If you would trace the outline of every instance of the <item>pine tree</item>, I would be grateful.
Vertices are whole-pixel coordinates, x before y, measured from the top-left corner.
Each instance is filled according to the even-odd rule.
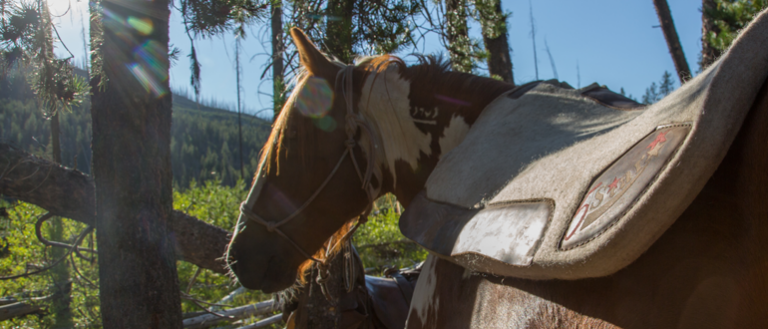
[[[482,33],[486,51],[488,52],[488,57],[487,61],[489,74],[493,77],[497,77],[504,81],[514,85],[513,70],[513,65],[511,59],[508,38],[507,20],[509,15],[503,12],[500,0],[475,0],[475,5],[482,28]]]

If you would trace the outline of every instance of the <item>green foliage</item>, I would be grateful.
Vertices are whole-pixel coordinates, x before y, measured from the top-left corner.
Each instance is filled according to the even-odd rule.
[[[716,8],[706,10],[704,14],[712,18],[718,31],[709,31],[704,40],[717,50],[724,51],[728,48],[736,37],[739,31],[746,27],[754,17],[758,13],[768,6],[768,0],[715,0]]]
[[[23,202],[10,204],[0,199],[0,206],[8,209],[9,226],[4,229],[0,225],[0,234],[4,235],[5,239],[0,240],[0,250],[6,245],[8,250],[0,254],[0,276],[24,273],[29,268],[50,262],[51,247],[45,247],[35,239],[34,223],[45,211],[37,207]],[[183,191],[174,190],[174,208],[184,211],[208,223],[230,230],[234,227],[239,212],[237,206],[246,196],[245,184],[241,179],[232,187],[222,186],[219,181],[209,181],[199,185],[192,180],[189,188]],[[72,272],[72,307],[75,327],[100,328],[98,278],[98,262],[89,262],[73,257],[77,270]],[[190,263],[179,261],[177,266],[181,290],[202,301],[216,303],[238,287],[229,275],[214,273],[208,270],[201,270],[193,282],[191,280],[198,268]],[[26,300],[30,298],[51,295],[52,276],[50,272],[43,273],[24,278],[0,281],[0,297],[13,297]],[[36,302],[30,301],[43,307],[43,313],[0,322],[0,328],[49,328],[53,323],[54,316],[50,311],[51,306],[49,301]],[[271,299],[273,296],[256,291],[247,291],[238,295],[227,304],[234,306],[240,306]],[[69,242],[85,228],[83,224],[69,220],[64,220],[64,237],[70,237]],[[182,299],[183,312],[194,312],[202,310],[190,300]],[[81,246],[92,247],[95,242],[88,237]],[[49,225],[47,221],[42,231],[47,233]]]
[[[0,276],[6,276],[26,273],[52,262],[52,247],[45,247],[35,239],[35,222],[45,211],[33,205],[25,203],[11,204],[0,202],[0,207],[7,207],[9,224],[2,241],[8,248],[0,260]],[[0,322],[0,328],[47,328],[53,325],[54,317],[51,311],[51,300],[38,300],[53,293],[54,276],[49,271],[36,275],[10,280],[0,281],[0,297],[13,297],[20,301],[41,307],[43,313]],[[76,315],[73,321],[76,327],[100,328],[98,290],[86,280],[98,284],[98,266],[96,262],[89,262],[73,256],[67,260],[70,267],[73,261],[77,268],[77,272],[73,273],[70,307]],[[83,223],[65,220],[63,224],[64,236],[71,242],[85,227]],[[87,237],[84,246],[92,248],[91,240]],[[48,232],[50,225],[47,221],[41,231]]]
[[[247,194],[243,180],[238,180],[233,187],[222,186],[219,181],[209,181],[199,185],[193,180],[187,190],[174,192],[174,208],[183,211],[208,223],[231,231],[234,227],[239,214],[238,204],[244,200]],[[203,301],[216,302],[220,300],[237,288],[232,278],[227,275],[214,273],[208,270],[202,270],[190,287],[190,281],[197,269],[196,265],[179,261],[177,267],[182,291],[189,289],[188,293]],[[271,299],[271,295],[256,291],[248,291],[235,297],[229,304],[240,306]],[[189,312],[200,311],[199,307],[189,300],[182,300],[182,312]]]
[[[399,268],[410,267],[426,259],[427,251],[406,238],[399,230],[398,222],[402,211],[392,195],[388,195],[377,200],[374,212],[370,215],[367,223],[359,228],[355,234],[353,241],[363,261],[364,267],[374,269],[373,273],[379,273],[387,267],[395,267]]]

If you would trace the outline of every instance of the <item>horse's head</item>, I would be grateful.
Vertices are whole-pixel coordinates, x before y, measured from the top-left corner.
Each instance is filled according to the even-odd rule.
[[[248,197],[241,207],[241,216],[229,247],[227,259],[233,272],[245,287],[269,292],[286,288],[294,282],[297,269],[333,236],[334,245],[348,228],[345,224],[365,211],[374,198],[385,192],[393,192],[405,206],[421,189],[442,155],[458,144],[465,136],[470,126],[487,104],[512,86],[492,79],[448,71],[448,65],[432,58],[423,58],[419,64],[408,67],[398,58],[387,55],[363,60],[355,67],[329,61],[299,29],[291,31],[306,73],[300,80],[276,121],[263,151],[259,169]]]
[[[382,182],[379,169],[373,166],[373,156],[368,152],[374,144],[368,126],[356,113],[355,105],[360,95],[360,83],[365,70],[332,62],[319,52],[300,30],[294,28],[291,32],[299,52],[301,62],[306,71],[274,124],[272,133],[263,150],[260,166],[247,200],[241,206],[241,215],[228,250],[228,262],[232,271],[244,287],[271,292],[286,288],[294,283],[298,266],[308,259],[336,232],[347,222],[364,212],[371,199],[376,197]]]

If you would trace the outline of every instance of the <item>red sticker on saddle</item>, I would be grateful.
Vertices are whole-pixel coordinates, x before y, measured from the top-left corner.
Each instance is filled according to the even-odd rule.
[[[570,249],[585,243],[602,233],[618,220],[635,202],[643,193],[651,182],[672,156],[690,131],[689,125],[657,129],[633,147],[609,167],[593,182],[583,200],[577,209],[561,242],[561,249]]]

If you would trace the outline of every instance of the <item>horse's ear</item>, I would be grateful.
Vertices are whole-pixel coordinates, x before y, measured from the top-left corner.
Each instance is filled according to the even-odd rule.
[[[334,66],[315,46],[301,29],[294,27],[290,31],[295,44],[298,50],[301,64],[313,75],[320,75],[325,71],[334,67]]]

